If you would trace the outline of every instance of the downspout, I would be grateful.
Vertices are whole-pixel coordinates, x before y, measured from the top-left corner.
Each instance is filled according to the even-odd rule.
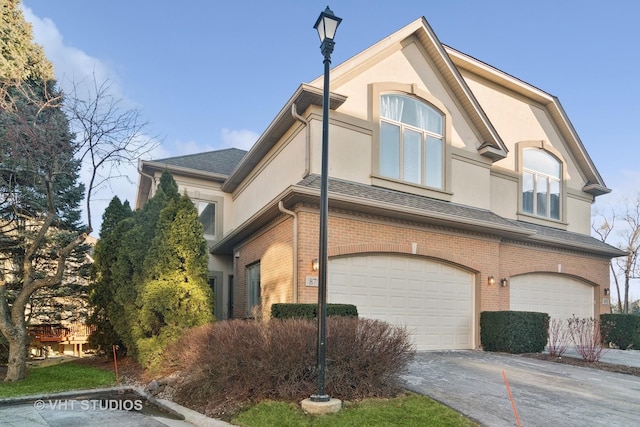
[[[293,117],[297,120],[301,122],[305,125],[305,167],[302,178],[306,178],[309,174],[310,170],[310,132],[309,123],[306,119],[299,115],[297,111],[297,106],[293,102],[291,112]]]
[[[283,213],[290,215],[293,219],[293,240],[292,244],[293,248],[293,303],[298,303],[298,215],[293,211],[289,210],[284,207],[283,201],[280,201],[278,205],[279,210]]]
[[[149,195],[149,199],[153,197],[154,195],[155,185],[155,181],[154,177],[143,172],[140,166],[140,162],[139,161],[137,169],[139,174],[150,179],[151,182]]]

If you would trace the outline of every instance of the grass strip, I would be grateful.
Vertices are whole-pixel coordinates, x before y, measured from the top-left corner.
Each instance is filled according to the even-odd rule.
[[[113,372],[79,364],[72,362],[65,362],[57,364],[39,367],[32,367],[28,369],[26,379],[14,382],[0,382],[0,398],[8,398],[12,397],[51,393],[74,390],[89,389],[111,386],[115,384],[115,376]]]
[[[427,397],[413,394],[407,394],[400,397],[389,399],[367,399],[358,403],[343,402],[343,409],[338,413],[319,416],[305,414],[298,404],[287,402],[264,401],[241,413],[231,420],[233,424],[245,427],[332,427],[355,426],[385,426],[394,427],[400,425],[409,427],[413,426],[452,427],[469,427],[478,425],[457,412]]]

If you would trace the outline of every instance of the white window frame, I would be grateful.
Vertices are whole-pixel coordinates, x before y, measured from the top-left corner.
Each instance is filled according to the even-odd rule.
[[[261,305],[261,294],[260,271],[260,262],[257,262],[246,267],[247,298],[247,314],[251,315],[253,308]]]
[[[380,94],[380,105],[383,106],[383,97],[394,96],[423,105],[429,112],[440,119],[439,125],[441,133],[436,132],[404,122],[399,118],[384,117],[381,109],[380,116],[379,164],[378,169],[382,177],[397,180],[409,184],[443,190],[445,179],[444,173],[445,167],[445,144],[444,131],[446,118],[444,114],[429,103],[421,99],[404,94],[392,93]],[[395,173],[385,173],[387,168],[384,164],[383,152],[385,143],[383,128],[389,129],[396,128],[398,132],[398,146],[394,147],[398,158],[398,164],[392,168]],[[410,150],[409,145],[408,135],[418,136],[418,146]],[[433,148],[432,142],[439,142],[438,152],[434,161],[434,155],[428,155]],[[409,164],[410,160],[414,162],[414,169],[419,169],[418,174],[414,174],[412,179]],[[417,157],[409,151],[414,150],[418,152]]]
[[[552,222],[556,224],[564,222],[566,215],[566,182],[565,178],[566,170],[566,165],[558,151],[544,141],[531,141],[518,143],[520,179],[518,209],[520,215],[529,218],[535,218],[539,220]],[[548,171],[545,167],[537,168],[530,165],[525,166],[527,152],[533,152],[533,150],[541,150],[537,153],[544,154],[544,158],[554,162],[553,168],[558,168],[557,175]],[[552,206],[552,194],[557,194],[557,215],[553,215]],[[525,190],[529,190],[531,194],[529,200],[525,200]],[[540,202],[543,194],[545,207],[541,208]]]

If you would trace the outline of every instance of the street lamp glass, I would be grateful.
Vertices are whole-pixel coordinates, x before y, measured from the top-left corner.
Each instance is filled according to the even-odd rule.
[[[336,32],[337,28],[342,20],[342,18],[336,17],[327,5],[327,8],[323,12],[322,11],[315,24],[314,27],[318,32],[319,37],[321,42],[325,42],[325,39],[333,40]]]

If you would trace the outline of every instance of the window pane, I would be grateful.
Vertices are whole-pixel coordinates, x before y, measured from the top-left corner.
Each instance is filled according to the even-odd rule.
[[[381,175],[397,179],[400,179],[400,127],[384,122],[381,125],[380,158],[380,173]]]
[[[429,108],[428,111],[428,118],[429,116],[427,130],[435,133],[441,135],[443,134],[442,129],[443,119],[441,114],[433,109]]]
[[[533,194],[534,190],[533,179],[533,174],[529,173],[523,173],[523,181],[522,206],[523,212],[533,214]]]
[[[255,306],[261,304],[260,285],[260,264],[255,264],[247,269],[248,298],[248,308],[250,309]]]
[[[428,136],[426,143],[426,185],[435,188],[443,188],[443,141],[440,139]]]
[[[536,176],[536,189],[537,199],[536,214],[539,216],[547,217],[548,215],[547,211],[548,203],[547,177],[541,176]]]
[[[404,103],[403,97],[396,95],[383,95],[381,98],[381,109],[380,113],[381,117],[400,122],[402,118]]]
[[[409,182],[421,184],[422,180],[421,173],[422,169],[421,165],[422,159],[421,152],[422,138],[422,134],[411,130],[405,130],[404,135],[404,145],[403,149],[404,164],[403,162],[404,170],[403,180]]]
[[[550,181],[550,218],[555,219],[560,219],[560,181]]]
[[[560,179],[560,162],[554,157],[541,149],[534,148],[532,149],[526,149],[523,151],[524,159],[523,163],[525,168],[539,172],[555,178]]]
[[[202,202],[198,202],[198,211],[199,219],[203,226],[204,234],[206,236],[215,236],[215,203]]]

